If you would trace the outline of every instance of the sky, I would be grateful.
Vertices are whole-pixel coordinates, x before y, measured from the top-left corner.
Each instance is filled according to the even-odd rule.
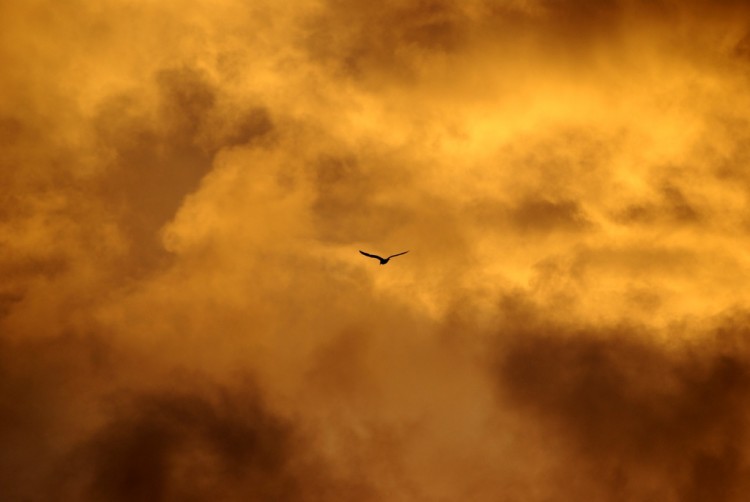
[[[291,0],[105,0],[0,2],[0,454],[0,489],[6,501],[524,501],[741,501],[750,487],[750,260],[750,7],[741,0]],[[357,251],[387,255],[409,250],[383,267]]]

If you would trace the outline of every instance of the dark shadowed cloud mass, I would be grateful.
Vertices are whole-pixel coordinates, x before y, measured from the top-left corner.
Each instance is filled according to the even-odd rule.
[[[749,490],[750,281],[750,111],[750,8],[740,0],[471,0],[461,3],[436,0],[245,2],[39,1],[0,5],[0,435],[0,499],[11,501],[225,501],[742,501]],[[410,249],[384,268],[357,253],[359,248],[385,256]]]

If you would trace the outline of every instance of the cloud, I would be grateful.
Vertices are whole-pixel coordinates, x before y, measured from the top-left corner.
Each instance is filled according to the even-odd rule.
[[[358,480],[348,480],[334,474],[306,425],[284,418],[271,411],[251,378],[242,378],[219,386],[204,376],[177,371],[167,375],[141,360],[140,371],[150,376],[140,383],[132,378],[132,359],[97,337],[72,337],[45,343],[4,344],[4,354],[0,366],[3,375],[0,434],[7,446],[0,458],[7,495],[12,500],[40,500],[57,497],[63,500],[130,500],[134,497],[144,500],[201,499],[219,494],[231,500],[249,497],[260,500],[367,500],[373,491]]]
[[[424,500],[738,500],[747,489],[745,443],[747,267],[747,22],[744,2],[476,0],[460,3],[410,0],[271,3],[230,1],[136,5],[131,2],[3,5],[0,34],[0,268],[0,437],[11,446],[0,453],[1,483],[14,499],[48,499],[53,492],[71,500],[123,499]],[[359,249],[384,254],[411,251],[383,268],[358,254]]]
[[[323,462],[317,458],[293,425],[269,413],[252,392],[212,389],[210,398],[191,391],[185,392],[162,392],[140,396],[117,411],[115,416],[85,443],[73,465],[78,472],[91,473],[91,479],[84,483],[84,496],[114,500],[181,500],[186,498],[198,500],[218,495],[230,499],[250,498],[260,500],[321,500],[327,497],[344,500],[368,496],[365,490],[331,480]]]
[[[685,337],[668,343],[656,341],[647,328],[635,326],[567,326],[521,319],[504,330],[496,373],[499,393],[526,410],[544,425],[545,433],[557,447],[571,449],[574,455],[567,465],[561,466],[562,478],[577,472],[589,472],[592,476],[583,484],[594,493],[616,494],[632,500],[655,495],[665,499],[696,500],[709,496],[724,500],[735,500],[744,491],[748,462],[742,449],[747,427],[745,400],[750,389],[747,371],[746,331],[741,316],[728,318],[695,341]],[[568,483],[561,490],[575,490],[575,483]]]
[[[159,240],[159,232],[174,216],[186,197],[197,189],[200,181],[211,169],[214,157],[219,150],[248,143],[268,133],[272,128],[267,110],[258,106],[245,109],[227,100],[205,74],[191,67],[161,69],[152,79],[156,98],[155,110],[150,109],[145,89],[138,93],[113,96],[100,106],[96,118],[97,140],[109,149],[112,161],[96,182],[101,198],[108,207],[103,209],[115,215],[138,256],[135,260],[142,266],[155,258],[164,249]],[[226,110],[235,105],[234,111]]]

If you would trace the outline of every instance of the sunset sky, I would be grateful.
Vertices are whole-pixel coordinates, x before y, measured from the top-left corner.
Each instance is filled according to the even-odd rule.
[[[750,6],[744,0],[107,0],[19,0],[0,3],[0,495],[2,501],[546,502],[597,501],[727,502],[747,500],[750,484]],[[387,255],[410,250],[383,267],[358,251]]]

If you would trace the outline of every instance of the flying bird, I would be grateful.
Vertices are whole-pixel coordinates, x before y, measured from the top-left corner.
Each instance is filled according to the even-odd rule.
[[[408,250],[400,253],[389,256],[386,258],[381,257],[377,255],[371,254],[365,252],[360,250],[360,253],[365,256],[378,259],[380,261],[380,265],[385,265],[391,258],[405,254],[409,252]]]

